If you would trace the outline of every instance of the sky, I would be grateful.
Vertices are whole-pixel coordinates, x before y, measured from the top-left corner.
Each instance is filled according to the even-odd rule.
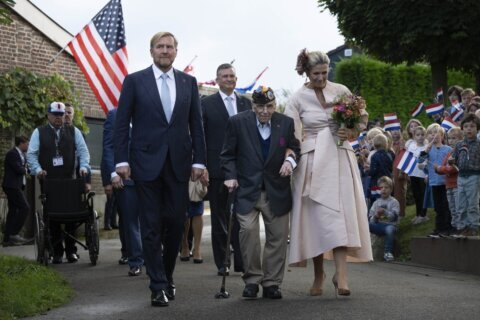
[[[193,62],[194,71],[193,75],[201,82],[214,79],[217,66],[233,60],[237,73],[237,87],[244,87],[250,84],[265,67],[269,67],[257,84],[267,85],[275,90],[282,89],[293,91],[300,87],[306,80],[295,73],[296,58],[301,49],[329,51],[343,44],[343,38],[338,31],[336,19],[327,11],[321,13],[315,0],[160,0],[122,0],[129,62],[129,73],[146,68],[153,63],[149,53],[149,40],[158,31],[168,31],[174,34],[179,41],[177,57],[174,63],[175,68],[183,70],[196,55],[197,59]],[[75,35],[101,10],[109,0],[30,0],[41,10],[65,29]]]

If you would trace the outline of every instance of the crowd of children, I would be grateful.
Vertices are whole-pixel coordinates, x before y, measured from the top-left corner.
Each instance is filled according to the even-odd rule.
[[[405,213],[407,182],[412,192],[415,205],[415,216],[411,222],[415,225],[428,221],[427,208],[435,208],[435,228],[428,236],[433,238],[444,237],[462,238],[478,236],[479,221],[480,159],[480,97],[471,89],[463,89],[458,86],[452,86],[447,92],[450,105],[443,112],[432,115],[433,123],[425,127],[418,119],[410,118],[402,134],[400,127],[387,126],[387,114],[384,128],[374,124],[354,142],[369,211],[370,233],[385,237],[384,254],[384,261],[393,261],[393,244],[399,220]]]

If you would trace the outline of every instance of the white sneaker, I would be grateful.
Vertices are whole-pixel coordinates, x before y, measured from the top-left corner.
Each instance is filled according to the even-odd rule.
[[[388,252],[384,254],[384,259],[386,262],[393,261],[394,259],[394,257],[392,253]]]

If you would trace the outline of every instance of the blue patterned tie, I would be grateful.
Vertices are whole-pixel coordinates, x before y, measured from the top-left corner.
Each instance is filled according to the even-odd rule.
[[[171,117],[172,113],[171,104],[171,100],[169,88],[167,83],[168,75],[164,72],[161,76],[162,80],[161,91],[161,100],[164,110],[165,115],[167,119],[167,122],[170,122]]]
[[[232,102],[233,98],[229,96],[227,98],[226,96],[227,104],[227,110],[230,117],[236,114],[235,113],[234,107]]]

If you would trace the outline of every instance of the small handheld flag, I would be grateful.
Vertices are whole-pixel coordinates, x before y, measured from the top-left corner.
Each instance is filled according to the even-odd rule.
[[[442,121],[441,126],[442,127],[448,132],[451,128],[458,127],[458,126],[454,120],[453,121],[451,117],[447,117]]]
[[[451,115],[452,120],[456,122],[460,120],[463,116],[464,114],[464,110],[461,108],[456,108],[454,112]]]
[[[355,150],[360,148],[360,145],[358,139],[353,139],[355,140],[349,140],[349,142],[352,148]]]
[[[417,164],[417,160],[413,153],[406,150],[402,157],[397,166],[397,170],[398,169],[404,172],[409,175],[412,173],[415,168]]]
[[[443,103],[443,90],[444,89],[441,88],[437,89],[436,96],[436,101],[439,103]]]
[[[400,122],[398,118],[397,117],[396,113],[386,113],[388,114],[384,114],[384,130],[388,131],[397,130],[401,130]]]
[[[442,103],[436,103],[426,106],[426,112],[429,117],[431,117],[434,115],[443,113],[444,109],[444,107]]]
[[[411,111],[411,117],[415,118],[416,117],[422,112],[424,108],[424,104],[421,102],[419,102]]]

